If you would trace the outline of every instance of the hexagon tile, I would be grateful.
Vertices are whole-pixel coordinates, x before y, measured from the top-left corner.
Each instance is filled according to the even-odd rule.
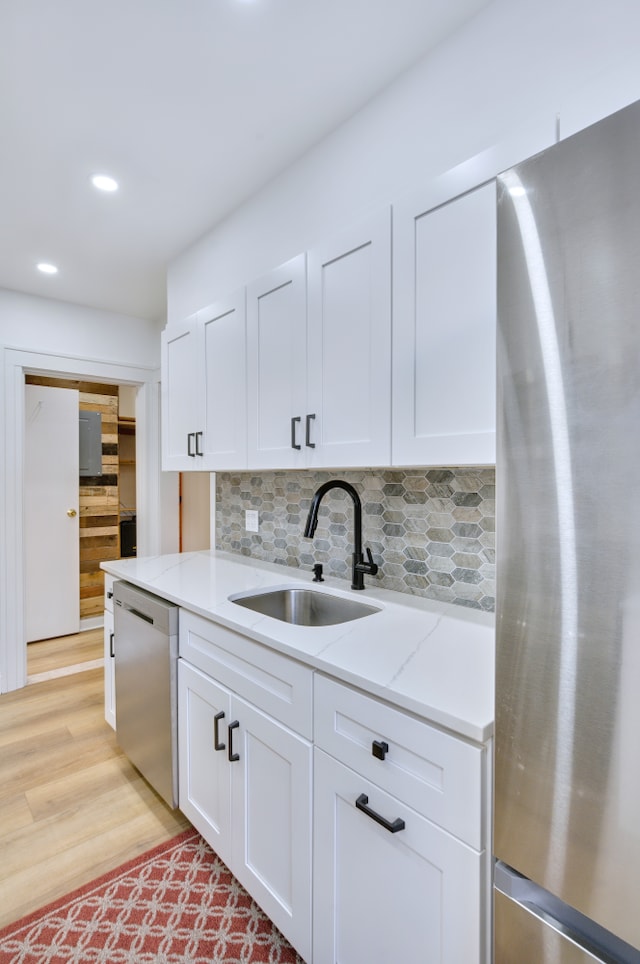
[[[363,546],[369,546],[379,567],[378,577],[366,576],[365,583],[474,608],[493,611],[495,592],[495,472],[493,468],[463,468],[327,472],[307,471],[216,474],[216,546],[220,549],[310,571],[315,562],[322,562],[329,575],[350,580],[353,514],[351,498],[342,490],[332,490],[323,500],[318,515],[318,525],[313,541],[302,536],[310,501],[319,484],[336,477],[351,483],[360,495],[363,508]],[[259,510],[259,534],[245,532],[245,509]]]

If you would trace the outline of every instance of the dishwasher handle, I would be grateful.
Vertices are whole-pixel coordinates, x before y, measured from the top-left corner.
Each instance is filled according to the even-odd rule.
[[[118,632],[118,615],[124,618],[125,614],[146,623],[158,632],[172,637],[177,636],[178,628],[178,606],[164,599],[123,581],[115,581],[114,586],[114,615],[116,619],[116,636]]]
[[[119,605],[123,605],[123,608],[132,615],[143,620],[152,625],[154,624],[154,618],[130,606],[125,604],[119,603]]]

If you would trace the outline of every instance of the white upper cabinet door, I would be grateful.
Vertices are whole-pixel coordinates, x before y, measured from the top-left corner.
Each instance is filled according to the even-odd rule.
[[[192,467],[204,471],[241,469],[246,467],[246,338],[245,293],[243,288],[229,297],[198,312],[198,359],[199,425],[196,449],[197,454]]]
[[[495,180],[452,199],[436,198],[432,191],[394,206],[393,399],[392,460],[393,465],[458,465],[491,464],[495,462],[496,202]]]
[[[300,467],[305,464],[304,433],[306,388],[306,255],[300,255],[247,286],[247,399],[248,467],[268,469]]]
[[[307,451],[307,464],[314,466],[357,466],[388,465],[390,461],[391,401],[391,241],[390,208],[385,208],[312,250],[308,256],[308,390],[303,443]]]
[[[195,469],[195,433],[204,429],[197,425],[197,383],[198,372],[197,357],[198,323],[195,315],[183,322],[163,331],[161,337],[161,370],[162,374],[161,389],[162,429],[162,469],[166,471],[181,471]]]

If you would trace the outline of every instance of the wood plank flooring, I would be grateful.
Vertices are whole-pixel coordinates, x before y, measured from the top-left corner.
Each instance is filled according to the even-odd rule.
[[[35,910],[178,833],[190,824],[179,811],[171,811],[135,770],[117,746],[114,733],[103,719],[103,669],[95,668],[34,683],[21,690],[0,696],[0,927]],[[63,643],[51,640],[49,654],[44,646],[28,656],[30,675],[64,669]],[[95,657],[96,635],[102,657],[101,629],[81,641],[88,666]],[[75,662],[78,650],[74,648],[72,657]]]
[[[29,643],[27,647],[27,663],[28,681],[38,680],[46,674],[52,674],[62,670],[66,673],[80,664],[89,662],[94,663],[103,657],[103,628],[98,628],[77,634]]]

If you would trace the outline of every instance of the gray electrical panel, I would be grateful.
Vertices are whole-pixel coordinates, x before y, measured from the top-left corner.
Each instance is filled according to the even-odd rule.
[[[101,413],[90,411],[79,411],[79,477],[102,476],[102,446]]]

